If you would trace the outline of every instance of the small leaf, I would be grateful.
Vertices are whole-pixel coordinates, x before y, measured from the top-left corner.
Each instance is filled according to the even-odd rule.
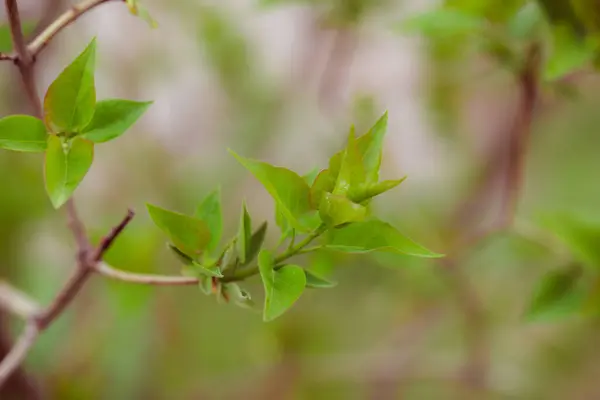
[[[248,253],[246,259],[246,264],[251,263],[261,249],[264,241],[267,229],[267,223],[265,220],[260,226],[252,235],[250,241],[250,245]]]
[[[247,210],[246,204],[243,203],[241,216],[240,220],[240,224],[238,229],[237,242],[236,240],[238,258],[241,264],[245,264],[247,262],[250,251],[251,243],[252,231],[251,222],[251,218]]]
[[[228,283],[223,286],[223,291],[227,297],[228,297],[237,305],[244,308],[253,308],[254,303],[249,293],[245,290],[241,288],[235,283]]]
[[[199,287],[203,293],[209,296],[214,293],[213,292],[212,277],[206,276],[204,275],[199,277]]]
[[[84,51],[68,66],[62,72],[49,87],[44,100],[44,120],[46,124],[53,132],[62,133],[70,133],[81,132],[85,126],[89,124],[94,114],[96,98],[94,78],[96,42],[94,38]]]
[[[438,38],[451,38],[458,35],[473,34],[478,32],[484,28],[484,20],[477,16],[466,13],[456,9],[444,8],[440,8],[435,10],[417,15],[402,22],[399,27],[401,32],[406,33],[418,33],[429,37]]]
[[[258,260],[259,269],[265,290],[265,300],[263,314],[264,321],[271,321],[281,315],[291,307],[299,298],[303,292],[306,285],[306,275],[301,267],[293,265],[286,265],[275,271],[274,259],[272,253],[266,250],[263,250],[259,253]]]
[[[335,186],[335,180],[328,168],[320,172],[315,179],[310,189],[310,204],[313,209],[318,210],[324,193],[328,192],[332,192]]]
[[[207,251],[212,251],[216,249],[222,236],[223,224],[221,201],[221,192],[219,187],[205,197],[196,210],[195,217],[205,222],[210,230],[211,238],[207,246]]]
[[[313,273],[307,270],[304,270],[306,277],[306,287],[311,288],[331,288],[337,286],[337,282],[333,282],[328,280]]]
[[[152,17],[145,7],[137,0],[126,0],[126,3],[131,13],[132,14],[138,16],[142,19],[148,24],[151,29],[157,28],[158,24],[156,20]]]
[[[578,285],[580,276],[580,272],[576,267],[563,270],[548,272],[541,280],[536,288],[527,312],[527,319],[539,321],[542,320],[550,320],[572,314],[578,310],[583,302],[583,292],[578,289]]]
[[[126,132],[144,113],[152,103],[151,101],[147,102],[139,102],[127,100],[114,99],[100,101],[96,104],[95,111],[92,120],[83,130],[82,135],[83,137],[96,143],[102,143],[117,138]]]
[[[46,150],[47,146],[48,135],[45,127],[42,121],[34,117],[25,115],[13,115],[0,119],[0,148],[16,151],[29,152],[42,152]]]
[[[168,242],[168,247],[182,263],[186,266],[190,266],[194,264],[194,260],[190,257],[184,253],[179,250],[178,248],[173,245],[169,243]]]
[[[359,204],[353,202],[349,199],[345,197],[336,195],[326,192],[322,199],[319,210],[319,214],[322,221],[329,226],[338,226],[346,223],[360,221],[364,220],[367,216],[367,208]]]
[[[211,277],[221,278],[223,275],[220,270],[218,266],[214,265],[203,265],[194,261],[192,265],[199,274],[204,275]]]
[[[364,166],[362,160],[362,156],[359,151],[354,134],[354,127],[352,127],[349,135],[348,142],[341,161],[340,168],[332,194],[340,196],[345,196],[347,193],[365,183],[366,177]]]
[[[383,251],[422,257],[440,257],[443,255],[434,253],[413,241],[399,232],[396,228],[385,222],[378,220],[370,220],[361,222],[352,223],[340,228],[330,231],[329,235],[329,239],[325,246],[335,250],[351,253],[365,253],[373,251]]]
[[[259,180],[274,199],[278,206],[281,212],[294,228],[302,232],[310,231],[310,228],[303,225],[300,221],[300,217],[310,210],[309,197],[309,187],[304,180],[299,175],[292,171],[285,168],[275,166],[259,161],[244,158],[229,150],[246,169],[247,169]]]
[[[48,135],[48,141],[47,150],[45,156],[45,184],[48,195],[54,207],[59,208],[67,201],[84,178],[92,164],[94,151],[94,144],[84,139],[76,138],[65,143],[57,135]]]
[[[195,218],[158,207],[151,204],[147,204],[148,211],[153,221],[159,229],[163,231],[180,251],[194,259],[205,249],[210,240],[210,232],[205,222]]]
[[[349,193],[349,197],[353,202],[357,203],[361,203],[372,198],[377,196],[394,188],[404,181],[406,177],[398,180],[389,180],[383,181],[373,184],[362,185],[357,189]]]

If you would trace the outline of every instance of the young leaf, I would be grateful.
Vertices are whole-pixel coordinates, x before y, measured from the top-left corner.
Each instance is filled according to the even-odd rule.
[[[260,251],[264,241],[267,229],[267,223],[265,220],[260,226],[252,235],[250,242],[249,250],[246,259],[246,264],[253,261],[253,260]]]
[[[259,270],[263,283],[265,291],[265,300],[263,314],[264,321],[271,321],[281,315],[291,307],[299,298],[303,292],[306,285],[306,275],[301,267],[293,265],[286,265],[275,271],[274,259],[272,253],[266,250],[262,250],[259,254],[258,259]]]
[[[206,196],[196,210],[195,217],[205,222],[210,230],[211,238],[207,246],[207,251],[212,251],[216,249],[222,236],[223,222],[221,203],[221,194],[220,187]]]
[[[583,292],[578,289],[580,272],[577,268],[548,272],[539,283],[531,300],[527,313],[527,319],[532,320],[549,320],[575,313],[583,303]]]
[[[336,286],[338,282],[333,282],[328,280],[313,273],[307,270],[304,270],[306,277],[306,287],[311,288],[331,288]]]
[[[204,275],[199,277],[199,287],[203,293],[207,295],[211,295],[213,292],[212,277],[206,276]]]
[[[242,289],[235,283],[228,283],[224,285],[222,290],[223,294],[231,300],[237,305],[244,308],[253,308],[254,303],[250,295],[246,290]]]
[[[197,272],[201,275],[206,275],[206,276],[219,278],[223,277],[223,275],[219,267],[215,265],[203,265],[194,261],[192,265]]]
[[[401,179],[397,180],[387,180],[372,184],[362,185],[358,188],[354,190],[349,193],[349,197],[353,202],[357,203],[361,203],[367,200],[377,196],[396,187],[406,179],[406,176]]]
[[[278,167],[262,162],[241,157],[230,150],[230,151],[246,169],[247,169],[259,180],[274,199],[278,206],[281,212],[295,229],[304,232],[310,230],[300,222],[300,217],[310,210],[309,197],[309,188],[305,181],[297,174],[290,170],[280,167]]]
[[[42,152],[46,150],[47,146],[48,135],[45,127],[42,121],[34,117],[25,115],[13,115],[0,119],[0,148],[16,151],[29,152]]]
[[[367,208],[359,204],[353,202],[349,199],[345,197],[329,193],[324,193],[319,210],[319,214],[322,221],[329,226],[338,226],[346,223],[360,221],[364,220],[367,215]]]
[[[310,189],[310,204],[313,209],[318,210],[324,193],[332,192],[335,186],[335,180],[328,168],[320,172],[315,179]]]
[[[99,101],[96,105],[92,120],[83,130],[82,135],[83,137],[96,143],[102,143],[117,138],[127,131],[144,113],[152,103],[151,101],[147,102],[139,102],[127,100],[114,99]]]
[[[440,257],[443,255],[434,253],[413,241],[399,232],[396,228],[385,222],[378,220],[371,220],[360,222],[352,223],[340,228],[330,231],[328,240],[326,246],[335,250],[351,253],[365,253],[375,251],[383,251],[422,257]]]
[[[342,158],[339,173],[337,174],[337,178],[332,194],[340,196],[344,196],[349,192],[365,182],[366,176],[361,154],[358,149],[354,133],[354,127],[351,127],[347,145]]]
[[[92,142],[80,138],[76,138],[68,142],[63,145],[62,139],[55,135],[48,135],[48,140],[47,149],[45,157],[45,182],[46,190],[52,203],[55,208],[61,207],[69,198],[83,179],[91,166],[93,160],[94,146]]]
[[[151,204],[147,204],[147,208],[151,218],[157,227],[165,233],[176,247],[182,252],[194,260],[206,247],[210,240],[210,232],[205,222],[195,218],[158,207]]]
[[[94,78],[96,42],[94,38],[84,51],[68,66],[62,72],[49,87],[44,100],[44,120],[46,124],[53,132],[62,133],[72,133],[81,132],[85,126],[89,124],[92,119],[94,113],[96,98]]]
[[[236,243],[237,247],[238,258],[241,264],[245,264],[247,262],[250,251],[251,243],[252,232],[251,221],[251,217],[249,214],[245,203],[243,203],[242,210]]]
[[[157,28],[158,24],[156,20],[152,17],[145,7],[137,0],[126,0],[126,3],[131,13],[132,14],[138,16],[145,21],[149,25],[151,29]]]
[[[168,247],[182,263],[186,266],[190,266],[194,264],[194,260],[190,257],[181,251],[176,247],[169,243],[167,245]]]

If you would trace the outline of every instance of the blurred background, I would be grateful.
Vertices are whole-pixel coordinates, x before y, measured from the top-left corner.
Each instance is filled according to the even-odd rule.
[[[81,18],[54,39],[36,64],[39,94],[95,35],[98,40],[96,84],[98,97],[155,101],[144,117],[117,142],[96,147],[94,166],[74,195],[81,213],[93,237],[98,238],[132,207],[139,213],[107,255],[106,261],[120,270],[178,275],[180,266],[167,249],[164,237],[145,213],[145,201],[190,213],[205,194],[221,184],[224,201],[226,232],[236,232],[241,201],[245,198],[255,221],[269,220],[268,242],[274,244],[279,236],[274,223],[272,201],[264,189],[228,154],[227,149],[305,173],[326,165],[329,156],[342,147],[351,123],[364,133],[385,110],[390,110],[383,169],[385,179],[409,175],[405,183],[376,200],[376,213],[434,251],[447,251],[447,223],[455,209],[469,193],[469,183],[499,136],[510,129],[519,101],[519,90],[511,73],[469,46],[468,40],[435,40],[402,33],[397,25],[407,17],[436,6],[435,1],[395,0],[269,1],[263,0],[148,0],[143,3],[158,22],[156,30],[130,14],[122,2],[107,2]],[[299,264],[312,266],[340,284],[334,289],[308,291],[292,310],[273,323],[263,323],[259,313],[216,302],[194,287],[141,287],[94,278],[63,316],[38,340],[24,367],[29,379],[49,399],[441,399],[474,397],[496,399],[600,399],[598,325],[576,317],[553,323],[529,323],[522,318],[537,280],[559,261],[552,252],[515,234],[492,235],[457,259],[452,274],[431,260],[385,255],[346,256],[325,252],[299,259]],[[526,223],[545,210],[576,209],[598,214],[600,188],[595,179],[600,169],[596,77],[586,74],[576,79],[577,96],[565,97],[543,89],[527,147],[525,179],[516,217]],[[62,210],[54,211],[44,192],[41,154],[0,153],[0,275],[44,304],[50,302],[74,266],[74,245]],[[0,64],[0,115],[30,112],[16,69],[7,62]],[[21,15],[32,31],[44,26],[72,4],[65,0],[21,0]],[[1,327],[5,341],[19,333],[21,323],[4,315]],[[247,286],[260,304],[262,287],[257,277]]]

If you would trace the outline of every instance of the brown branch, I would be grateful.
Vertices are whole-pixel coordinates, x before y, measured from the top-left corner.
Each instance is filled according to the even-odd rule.
[[[0,61],[13,61],[13,62],[17,59],[12,55],[0,52]]]
[[[75,5],[61,15],[51,24],[35,38],[32,41],[27,47],[31,56],[35,58],[50,42],[59,32],[79,18],[80,16],[103,3],[108,2],[113,0],[85,0]]]
[[[0,388],[4,384],[19,367],[22,363],[39,335],[40,331],[34,322],[28,322],[23,332],[16,343],[13,346],[8,354],[4,357],[0,363]]]

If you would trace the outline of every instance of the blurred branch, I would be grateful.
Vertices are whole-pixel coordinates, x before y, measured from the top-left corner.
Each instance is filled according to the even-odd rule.
[[[0,281],[0,308],[12,313],[24,319],[30,318],[38,312],[41,308],[37,303],[26,294],[15,288],[7,282]]]
[[[195,285],[199,283],[199,279],[194,277],[176,276],[168,276],[149,274],[142,274],[132,273],[116,269],[104,263],[99,263],[93,268],[96,272],[105,277],[116,280],[137,284],[162,286],[177,285]]]
[[[0,387],[5,383],[8,378],[12,375],[14,371],[18,369],[26,357],[29,351],[35,342],[40,333],[40,330],[37,325],[32,319],[26,325],[25,329],[8,354],[3,359],[0,363]]]
[[[3,53],[0,52],[0,61],[15,61],[15,57],[14,56],[9,54]]]
[[[76,20],[82,15],[88,11],[103,3],[114,0],[85,0],[73,6],[61,15],[43,31],[27,46],[31,56],[35,58],[50,42],[60,31]],[[125,0],[117,0],[121,2]]]

